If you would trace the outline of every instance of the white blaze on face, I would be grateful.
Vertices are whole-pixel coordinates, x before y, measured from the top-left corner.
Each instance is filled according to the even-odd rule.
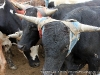
[[[5,0],[2,6],[0,6],[0,9],[4,9],[5,3],[6,5]]]
[[[30,48],[31,52],[30,54],[33,60],[35,60],[36,56],[38,56],[38,53],[39,45],[35,45],[37,46],[33,46]]]

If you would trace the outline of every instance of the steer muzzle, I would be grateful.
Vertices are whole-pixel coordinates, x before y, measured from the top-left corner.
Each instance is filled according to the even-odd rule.
[[[40,66],[40,63],[39,62],[35,63],[31,63],[30,61],[29,65],[34,68]]]

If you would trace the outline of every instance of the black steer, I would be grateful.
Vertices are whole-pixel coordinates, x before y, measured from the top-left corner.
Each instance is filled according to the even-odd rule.
[[[60,69],[62,70],[66,70],[72,72],[70,73],[74,73],[76,71],[82,69],[84,65],[88,64],[89,70],[90,72],[88,73],[93,74],[98,74],[100,70],[100,64],[99,66],[100,60],[100,53],[99,49],[100,45],[99,40],[100,42],[100,32],[87,32],[81,33],[80,38],[80,39],[76,44],[72,50],[71,54],[67,57],[66,56],[68,48],[67,48],[69,44],[69,37],[68,30],[62,23],[58,22],[51,22],[53,23],[49,23],[45,25],[44,26],[44,31],[42,39],[42,41],[45,51],[45,61],[44,65],[43,70],[44,75],[53,75],[53,70],[56,74],[57,71],[59,74]],[[69,19],[76,19],[80,22],[86,24],[90,24],[94,26],[99,26],[100,28],[100,17],[99,19],[100,13],[100,7],[82,7],[74,10],[67,14],[66,15],[64,19],[64,20]],[[47,73],[46,71],[51,71]]]
[[[28,62],[29,60],[29,65],[33,67],[39,66],[40,63],[39,58],[40,57],[36,56],[32,57],[30,54],[28,54],[32,52],[30,49],[31,47],[36,45],[36,44],[40,38],[39,37],[39,33],[37,27],[37,25],[28,21],[27,21],[24,19],[22,19],[23,33],[24,34],[21,36],[25,36],[25,34],[30,37],[33,37],[31,38],[26,38],[28,39],[24,38],[20,38],[22,39],[18,42],[19,46],[19,49],[23,50],[24,49],[27,51],[24,51],[24,53],[27,57],[29,59]],[[34,7],[26,9],[26,14],[25,15],[31,16],[35,16],[36,18],[37,14],[37,9]],[[24,42],[24,46],[20,46],[23,44]],[[33,40],[29,42],[28,43],[29,40]],[[34,60],[31,58],[36,58]],[[29,31],[26,30],[30,29],[29,30]],[[38,49],[37,52],[35,52],[38,53]],[[20,41],[23,40],[25,41]],[[34,41],[33,39],[34,37]],[[29,53],[27,53],[28,51]],[[30,31],[32,32],[29,32]],[[31,35],[31,33],[32,33],[32,34]],[[29,34],[30,34],[30,35],[29,36]],[[37,34],[38,34],[38,35],[37,36]],[[26,44],[27,43],[29,44]],[[37,55],[38,54],[36,54],[36,55]],[[34,54],[35,54],[35,53],[34,53]]]

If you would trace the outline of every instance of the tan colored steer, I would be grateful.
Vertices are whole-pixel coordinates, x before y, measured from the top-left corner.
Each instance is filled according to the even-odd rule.
[[[2,46],[4,46],[4,50],[6,51],[10,49],[9,48],[12,46],[11,42],[6,35],[4,35],[0,30],[0,75],[5,75],[6,62],[5,55],[4,57]]]

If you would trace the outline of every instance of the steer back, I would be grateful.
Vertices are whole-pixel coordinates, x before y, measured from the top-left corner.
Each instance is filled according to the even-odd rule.
[[[43,71],[45,72],[46,71],[59,71],[59,69],[62,65],[64,61],[65,57],[66,56],[69,44],[69,30],[63,23],[59,22],[54,21],[56,22],[47,23],[47,24],[43,26],[43,31],[42,40],[43,46],[45,50],[45,62]],[[53,64],[50,64],[51,63]]]
[[[55,7],[53,7],[58,9],[59,10],[55,12],[51,17],[55,19],[61,20],[65,17],[66,13],[68,13],[74,9],[79,7],[86,6],[100,6],[100,4],[99,0],[92,0],[94,1],[85,2],[85,3],[71,4],[62,4]]]
[[[65,68],[67,70],[71,71],[75,71],[80,69],[83,68],[84,65],[88,64],[89,68],[89,71],[98,71],[100,66],[99,64],[100,62],[99,58],[100,56],[100,52],[99,50],[100,44],[99,40],[100,42],[100,32],[83,32],[85,33],[81,33],[80,38],[80,39],[77,43],[73,49],[71,53],[66,59],[64,65],[65,65],[67,66],[63,66],[62,69]],[[63,19],[72,19],[70,18],[77,19],[79,22],[87,24],[91,24],[91,25],[100,27],[100,23],[99,19],[100,21],[99,15],[100,17],[100,6],[98,6],[92,7],[94,6],[89,7],[85,6],[86,7],[81,7],[74,10],[67,14],[65,18]]]

